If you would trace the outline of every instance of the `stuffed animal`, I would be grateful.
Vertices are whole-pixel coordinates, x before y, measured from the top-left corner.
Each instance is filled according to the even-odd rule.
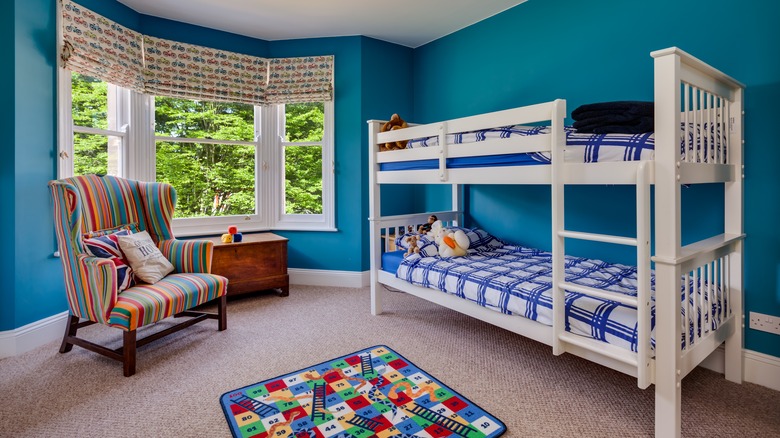
[[[432,228],[432,224],[436,222],[438,219],[436,215],[430,215],[426,224],[423,224],[418,227],[418,234],[424,234],[428,233],[431,229]]]
[[[432,240],[438,243],[440,239],[440,235],[444,232],[443,223],[439,220],[437,220],[431,224],[431,227],[427,234]]]
[[[468,236],[461,230],[454,231],[450,230],[445,230],[443,234],[441,235],[439,245],[439,255],[442,257],[457,257],[466,255],[470,242]]]
[[[420,249],[418,245],[419,239],[417,235],[411,235],[404,238],[404,242],[408,243],[408,248],[405,257],[420,252]]]
[[[441,220],[436,220],[431,226],[431,230],[426,234],[437,243],[439,255],[443,257],[453,257],[466,255],[470,242],[468,236],[461,230],[454,231],[444,228]]]
[[[386,132],[388,131],[406,128],[409,125],[403,120],[402,120],[398,114],[393,114],[390,120],[382,125],[380,128],[380,132]],[[383,143],[385,144],[379,144],[379,151],[385,151],[403,149],[407,146],[408,140],[402,140],[402,141]]]

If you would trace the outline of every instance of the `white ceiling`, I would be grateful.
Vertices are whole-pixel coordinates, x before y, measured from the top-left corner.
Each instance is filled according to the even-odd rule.
[[[521,0],[392,0],[388,1],[368,0],[117,0],[121,3],[140,13],[211,28],[270,41],[279,40],[321,37],[362,35],[414,48],[432,41],[499,13],[525,1]]]

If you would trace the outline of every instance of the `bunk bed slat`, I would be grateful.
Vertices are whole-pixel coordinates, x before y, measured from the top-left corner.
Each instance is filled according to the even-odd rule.
[[[636,353],[596,340],[567,332],[564,332],[559,335],[559,339],[564,342],[575,345],[587,350],[598,353],[602,355],[624,363],[633,367],[637,367],[637,360]]]
[[[567,282],[561,282],[558,284],[560,289],[564,289],[569,291],[576,292],[593,297],[602,299],[608,301],[614,301],[632,307],[637,307],[638,302],[636,297],[617,293],[610,292],[590,287]]]
[[[631,246],[637,246],[637,239],[635,238],[626,237],[610,235],[563,230],[558,232],[559,236],[567,238],[576,238],[576,239],[593,241]]]

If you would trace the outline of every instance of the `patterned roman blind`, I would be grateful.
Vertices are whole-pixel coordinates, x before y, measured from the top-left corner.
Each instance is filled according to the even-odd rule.
[[[268,59],[142,35],[120,25],[69,0],[62,0],[62,23],[64,42],[62,55],[63,65],[67,69],[146,94],[201,100],[236,102],[256,105],[326,101],[333,100],[333,56],[326,56]]]
[[[270,59],[269,63],[266,102],[270,104],[327,101],[333,100],[333,72],[334,56],[316,56],[314,57],[284,58]]]
[[[72,71],[97,78],[120,86],[142,92],[144,88],[142,38],[140,34],[107,19],[69,0],[62,0],[62,26],[64,42],[62,54],[63,66]]]
[[[265,103],[265,92],[268,61],[262,58],[157,38],[144,35],[146,93],[156,95],[186,98],[196,100],[225,101],[259,105]]]

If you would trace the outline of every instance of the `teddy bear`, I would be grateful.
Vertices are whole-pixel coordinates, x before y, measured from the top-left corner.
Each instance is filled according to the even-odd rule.
[[[411,235],[404,238],[404,240],[408,245],[407,252],[405,253],[405,257],[420,252],[420,247],[419,249],[418,243],[419,239],[417,235]]]
[[[383,124],[380,128],[380,133],[389,131],[394,130],[406,128],[409,125],[397,114],[393,114],[390,120]],[[404,149],[409,141],[407,140],[400,140],[402,141],[391,142],[379,144],[379,151],[387,151],[400,149]]]

